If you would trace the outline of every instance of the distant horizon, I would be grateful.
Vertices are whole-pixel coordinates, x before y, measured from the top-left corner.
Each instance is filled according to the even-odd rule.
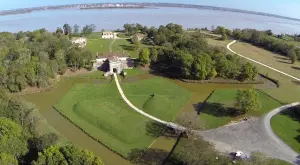
[[[49,6],[54,6],[72,4],[79,4],[102,3],[116,3],[135,2],[139,2],[162,3],[174,3],[191,4],[208,6],[221,7],[236,9],[251,11],[255,12],[259,12],[287,17],[300,19],[300,11],[297,6],[300,6],[300,2],[296,2],[293,0],[268,0],[262,1],[258,0],[254,0],[250,2],[246,1],[241,2],[238,0],[230,0],[226,1],[218,0],[203,0],[199,2],[198,0],[186,0],[183,2],[180,0],[162,0],[164,1],[158,0],[109,0],[111,1],[105,0],[63,0],[65,1],[57,0],[52,0],[50,1],[46,0],[42,1],[36,0],[12,0],[4,2],[0,0],[0,11],[13,10],[18,9],[38,7]]]
[[[146,2],[141,1],[135,2],[123,1],[125,2],[99,2],[81,3],[71,3],[65,4],[47,5],[37,6],[29,7],[17,8],[5,10],[1,10],[0,8],[0,12],[6,11],[10,11],[24,9],[29,9],[39,7],[46,7],[55,6],[72,5],[76,5],[93,4],[110,3],[114,4],[119,3],[161,3],[178,4],[196,5],[200,5],[202,4],[198,4],[177,2],[154,2],[144,1]],[[220,7],[222,8],[234,9],[246,11],[253,12],[259,12],[259,13],[275,15],[289,18],[294,19],[300,19],[300,18],[293,17],[281,15],[270,13],[258,11],[249,10],[236,8],[228,7]],[[202,5],[203,6],[219,7],[219,6],[206,5]]]

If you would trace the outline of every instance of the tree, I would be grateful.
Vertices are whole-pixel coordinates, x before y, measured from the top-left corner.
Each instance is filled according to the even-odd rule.
[[[221,165],[226,165],[230,164],[230,159],[226,156],[222,155],[215,150],[214,145],[209,142],[204,140],[200,137],[190,137],[187,139],[182,140],[180,146],[177,147],[179,151],[177,152],[179,157],[182,162],[182,164],[195,165],[210,165],[214,164]]]
[[[66,35],[70,35],[72,33],[72,29],[70,25],[66,23],[66,24],[63,25],[64,34]]]
[[[248,62],[246,64],[242,66],[241,73],[240,77],[242,81],[249,79],[254,80],[258,73],[258,72],[255,66]]]
[[[290,58],[291,62],[291,64],[293,64],[297,61],[297,57],[296,52],[295,50],[289,50],[288,53],[288,57]]]
[[[139,56],[139,60],[143,65],[151,63],[150,62],[150,57],[149,59],[150,53],[150,52],[148,48],[144,48],[140,51]]]
[[[58,35],[60,35],[64,33],[64,32],[62,28],[59,27],[57,28],[55,33]]]
[[[151,62],[156,62],[157,60],[158,52],[156,48],[151,48],[150,51],[150,56]]]
[[[65,159],[63,154],[60,151],[58,146],[50,146],[50,147],[44,150],[43,152],[39,153],[39,156],[37,160],[32,162],[33,165],[68,165],[68,163]]]
[[[77,147],[72,145],[68,146],[62,147],[61,148],[57,146],[51,146],[43,151],[39,153],[39,156],[37,160],[32,162],[33,165],[58,165],[56,164],[63,165],[71,165],[75,164],[80,165],[103,165],[103,162],[98,157],[94,156],[94,154],[86,150]]]
[[[260,101],[259,103],[258,95],[255,90],[251,89],[247,89],[245,90],[238,90],[236,96],[236,103],[235,103],[237,110],[238,108],[241,112],[246,113],[253,111],[259,111],[261,106]]]
[[[6,153],[1,153],[0,156],[0,164],[3,165],[18,165],[18,162],[14,156]]]
[[[73,30],[74,28],[73,33],[78,34],[79,32],[79,25],[75,24],[73,28]]]
[[[224,33],[226,32],[222,33],[221,39],[223,40],[227,40],[228,38],[226,33]]]
[[[94,24],[92,24],[84,26],[82,30],[82,34],[86,36],[89,35],[94,31],[95,31],[96,27]]]
[[[36,148],[38,152],[40,152],[49,147],[56,144],[57,140],[58,140],[58,136],[54,133],[49,133],[51,134],[46,134],[34,139],[33,144],[34,142],[35,148]]]
[[[2,118],[1,116],[0,121],[0,131],[1,135],[0,142],[0,153],[5,153],[10,154],[18,158],[26,154],[28,150],[27,147],[27,138],[22,135],[24,135],[22,130],[21,126],[6,118]]]

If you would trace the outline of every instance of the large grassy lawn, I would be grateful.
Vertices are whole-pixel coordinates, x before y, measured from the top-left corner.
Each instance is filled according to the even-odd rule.
[[[112,83],[96,84],[77,84],[71,88],[69,92],[60,100],[55,104],[55,108],[70,119],[73,122],[89,134],[114,150],[126,157],[130,152],[131,150],[136,148],[140,149],[148,147],[155,138],[149,135],[151,128],[151,125],[148,119],[131,109],[122,99],[117,90],[115,83],[111,82]],[[168,120],[172,120],[190,97],[190,93],[174,84],[161,78],[153,78],[131,83],[123,83],[122,86],[126,95],[132,103],[143,109],[147,112],[162,119]],[[164,89],[167,85],[169,89]],[[152,97],[150,94],[156,94]]]
[[[275,116],[271,119],[271,125],[274,132],[287,144],[297,152],[299,153],[300,151],[300,114],[298,113],[296,113],[296,108],[291,108],[287,110],[282,112],[282,113]]]
[[[107,39],[88,39],[86,48],[91,51],[91,52],[94,58],[97,54],[97,52],[100,53],[105,53],[109,52],[109,46],[112,41],[113,40]]]
[[[253,112],[243,115],[236,116],[234,112],[235,112],[234,106],[237,89],[225,89],[227,90],[221,89],[223,90],[216,90],[208,100],[204,107],[201,110],[200,114],[199,119],[204,125],[205,129],[209,129],[216,128],[220,126],[228,124],[228,123],[234,119],[237,119],[248,116],[259,116],[265,114],[271,110],[280,106],[280,103],[262,93],[257,91],[261,105],[261,109],[255,112]]]

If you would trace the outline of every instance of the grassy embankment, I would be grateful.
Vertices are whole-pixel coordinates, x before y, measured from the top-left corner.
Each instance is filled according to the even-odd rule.
[[[146,118],[132,110],[121,98],[113,81],[108,84],[97,84],[93,85],[87,84],[76,84],[55,106],[58,110],[86,132],[120,154],[126,157],[130,153],[131,149],[137,148],[141,149],[150,145],[155,138],[149,135],[150,128],[149,119]],[[127,96],[136,106],[157,117],[169,121],[173,119],[182,106],[186,103],[190,96],[189,92],[161,78],[153,78],[132,83],[122,84],[122,86]]]

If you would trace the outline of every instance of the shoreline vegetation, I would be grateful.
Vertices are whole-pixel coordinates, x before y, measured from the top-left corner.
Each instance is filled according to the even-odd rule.
[[[157,7],[170,7],[189,8],[207,10],[213,10],[224,11],[240,13],[256,15],[271,17],[284,19],[296,21],[300,21],[300,19],[283,16],[273,14],[244,10],[231,8],[221,7],[210,6],[191,4],[169,3],[150,3],[138,2],[134,3],[128,2],[124,2],[126,3],[104,3],[82,4],[71,4],[65,5],[47,6],[39,7],[25,8],[8,10],[0,11],[0,16],[16,14],[22,14],[29,13],[35,11],[49,10],[70,9],[82,9],[113,8],[119,8],[117,9],[126,8],[136,8]]]

